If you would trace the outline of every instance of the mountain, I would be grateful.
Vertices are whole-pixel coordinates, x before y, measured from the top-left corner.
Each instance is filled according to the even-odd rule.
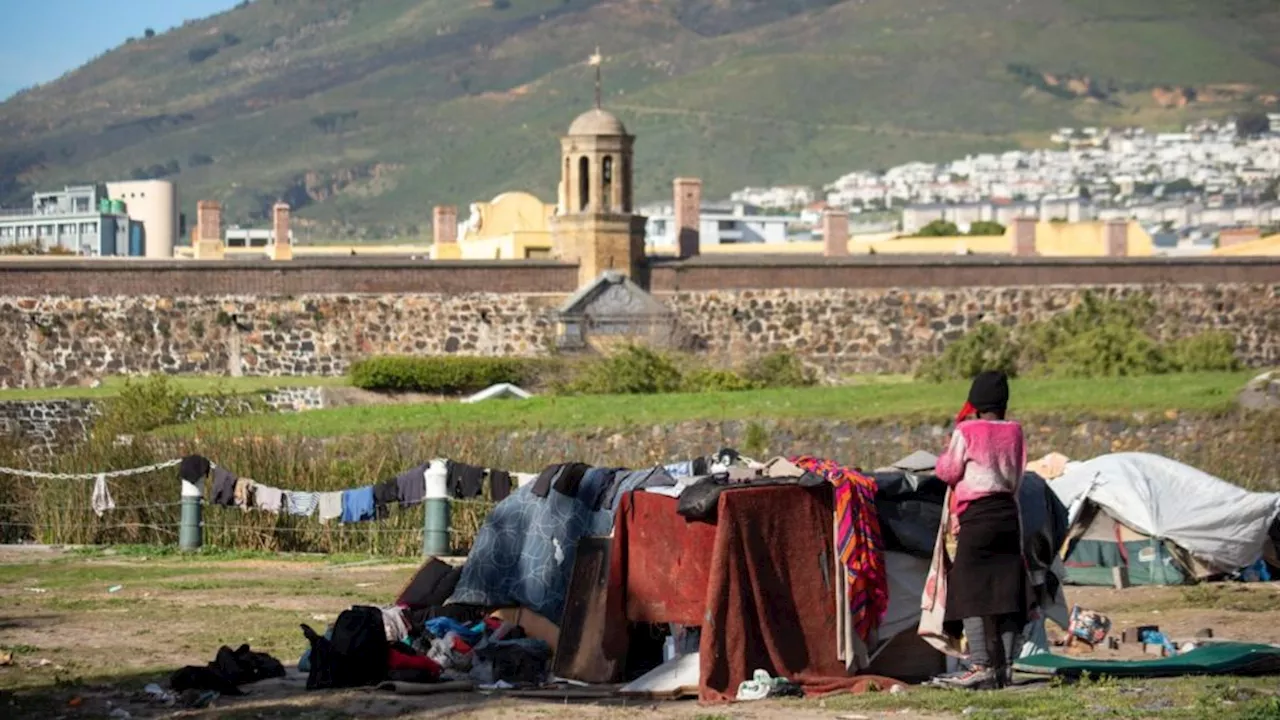
[[[20,202],[35,188],[132,177],[169,177],[177,182],[188,214],[198,198],[221,199],[231,220],[260,221],[271,202],[283,197],[322,236],[384,237],[424,232],[435,203],[465,204],[510,189],[529,189],[551,202],[556,196],[558,136],[592,101],[594,78],[585,61],[598,45],[604,54],[604,102],[637,136],[637,199],[665,198],[675,175],[702,176],[711,198],[748,184],[822,184],[845,172],[1042,143],[1054,127],[1098,123],[1167,126],[1274,102],[1280,85],[1280,4],[1273,0],[257,0],[169,32],[132,40],[51,83],[27,90],[0,104],[0,202]]]

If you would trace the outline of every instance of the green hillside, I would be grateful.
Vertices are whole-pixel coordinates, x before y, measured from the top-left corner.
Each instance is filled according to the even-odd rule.
[[[824,183],[847,171],[1043,142],[1046,130],[1077,122],[1174,126],[1196,116],[1220,116],[1267,101],[1280,90],[1280,5],[1270,0],[259,0],[167,33],[128,42],[58,80],[0,103],[0,202],[22,202],[25,192],[66,182],[165,176],[177,181],[188,213],[200,198],[222,199],[231,219],[254,220],[281,197],[314,224],[307,237],[414,235],[425,231],[433,205],[486,199],[507,189],[527,189],[554,200],[558,133],[592,101],[592,76],[584,61],[598,44],[605,53],[606,102],[637,136],[637,195],[643,201],[665,196],[675,175],[701,176],[712,198],[747,184]],[[1161,107],[1156,97],[1169,89],[1191,90],[1196,101],[1185,107]]]

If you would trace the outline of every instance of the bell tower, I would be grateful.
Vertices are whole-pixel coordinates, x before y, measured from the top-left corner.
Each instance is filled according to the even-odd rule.
[[[561,259],[579,264],[579,286],[594,282],[603,272],[612,271],[633,277],[644,261],[645,217],[633,214],[633,138],[616,116],[601,108],[600,69],[602,59],[598,51],[589,61],[596,69],[596,106],[575,119],[561,140],[559,207],[552,226],[554,254]]]

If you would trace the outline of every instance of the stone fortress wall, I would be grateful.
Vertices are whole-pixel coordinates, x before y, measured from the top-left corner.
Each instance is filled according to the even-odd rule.
[[[81,384],[106,375],[157,372],[271,376],[343,373],[354,359],[376,354],[545,356],[557,351],[562,307],[578,289],[577,267],[552,261],[452,262],[446,264],[404,260],[294,260],[287,264],[248,262],[52,260],[0,264],[0,387],[40,387]],[[666,309],[684,344],[718,362],[733,363],[770,351],[789,350],[833,372],[907,372],[981,321],[1014,324],[1038,320],[1067,309],[1087,291],[1110,295],[1147,294],[1160,310],[1156,331],[1171,338],[1219,328],[1236,334],[1240,359],[1252,366],[1280,366],[1280,260],[1259,258],[1128,259],[964,258],[721,257],[649,262],[634,275]]]

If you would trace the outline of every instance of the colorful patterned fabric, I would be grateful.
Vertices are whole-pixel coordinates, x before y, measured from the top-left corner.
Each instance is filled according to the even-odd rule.
[[[837,548],[848,578],[849,601],[855,629],[864,642],[869,642],[872,632],[880,623],[888,607],[888,581],[885,567],[883,539],[874,502],[877,486],[873,479],[829,460],[802,456],[790,458],[792,462],[803,469],[823,476],[833,485],[837,523]]]

